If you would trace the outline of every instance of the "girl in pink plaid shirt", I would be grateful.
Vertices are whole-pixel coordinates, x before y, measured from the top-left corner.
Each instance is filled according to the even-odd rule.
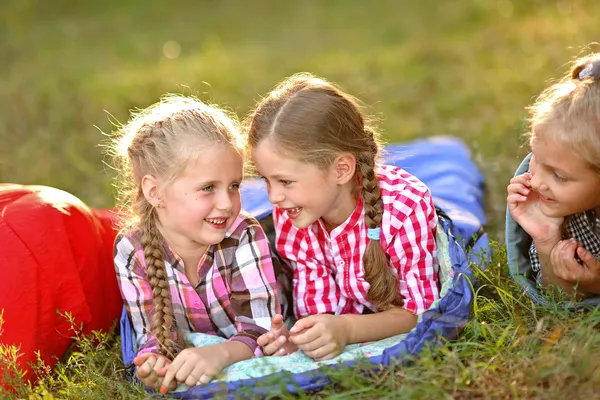
[[[148,386],[159,389],[163,393],[176,387],[178,382],[190,386],[207,383],[230,364],[262,354],[256,339],[269,330],[272,317],[281,312],[274,271],[267,238],[256,220],[242,211],[239,188],[243,175],[243,144],[234,121],[222,111],[192,98],[169,96],[135,116],[122,130],[123,136],[117,139],[116,156],[121,165],[122,207],[130,223],[115,240],[115,266],[123,299],[133,325],[138,353],[134,361],[137,377]],[[192,332],[216,335],[230,339],[223,343],[199,348],[185,347],[183,335]]]
[[[415,177],[400,168],[375,164],[380,150],[375,134],[367,125],[356,100],[330,83],[308,74],[298,74],[282,82],[260,103],[251,117],[249,143],[258,173],[264,177],[274,209],[277,250],[293,269],[295,312],[299,319],[289,331],[279,315],[274,319],[270,332],[261,336],[258,341],[265,354],[284,355],[299,348],[314,360],[330,359],[338,355],[347,344],[378,340],[409,331],[416,325],[418,315],[425,311],[439,296],[435,242],[437,219],[431,195],[427,187]]]

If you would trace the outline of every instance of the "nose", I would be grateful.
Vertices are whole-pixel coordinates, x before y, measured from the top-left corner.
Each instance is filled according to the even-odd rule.
[[[531,172],[531,180],[530,182],[533,190],[540,191],[544,191],[548,189],[548,187],[544,182],[544,180],[541,172],[537,171],[536,173]]]
[[[225,191],[220,191],[219,195],[215,197],[215,207],[220,210],[225,211],[229,211],[231,210],[233,206],[233,202],[231,196],[239,196],[239,192],[232,193],[232,192],[224,190]]]
[[[275,189],[269,184],[267,186],[267,190],[269,198],[269,200],[272,204],[276,204],[282,202],[285,198],[281,190]]]

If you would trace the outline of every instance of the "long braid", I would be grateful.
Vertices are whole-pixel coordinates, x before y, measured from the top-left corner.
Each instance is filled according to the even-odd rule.
[[[392,306],[403,306],[402,298],[397,294],[396,279],[388,265],[388,261],[379,241],[369,239],[363,259],[365,278],[370,284],[368,295],[369,300],[380,310],[384,310]],[[383,214],[383,203],[379,185],[374,168],[374,162],[376,154],[377,146],[374,141],[371,151],[360,154],[357,160],[357,166],[362,180],[362,195],[364,202],[366,228],[380,228]]]
[[[151,206],[149,209],[142,217],[140,225],[141,231],[141,243],[144,249],[144,255],[147,267],[147,274],[152,291],[153,300],[155,307],[155,311],[153,321],[153,327],[161,353],[173,360],[177,352],[176,347],[172,337],[174,317],[169,286],[166,273],[162,247],[160,239],[161,235],[158,229],[156,211]]]

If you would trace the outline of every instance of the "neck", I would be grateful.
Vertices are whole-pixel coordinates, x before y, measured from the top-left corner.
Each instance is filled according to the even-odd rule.
[[[196,269],[198,263],[208,247],[208,245],[198,243],[176,234],[171,234],[159,226],[159,230],[167,243],[170,249],[176,253],[183,261],[186,269],[192,267]]]
[[[355,182],[351,181],[341,186],[337,196],[334,200],[332,206],[327,213],[321,217],[327,231],[330,232],[348,219],[356,207],[359,190]]]

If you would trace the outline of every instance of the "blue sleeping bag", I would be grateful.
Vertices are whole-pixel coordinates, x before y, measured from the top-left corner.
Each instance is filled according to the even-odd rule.
[[[224,377],[205,386],[187,387],[183,391],[169,393],[173,397],[189,399],[207,399],[216,395],[233,397],[236,390],[244,390],[244,394],[260,397],[283,392],[296,393],[319,390],[331,382],[325,370],[345,364],[351,366],[367,361],[372,366],[386,366],[417,355],[425,346],[437,344],[440,339],[454,340],[469,320],[474,296],[473,262],[482,268],[489,259],[489,238],[483,230],[486,220],[483,203],[484,189],[484,178],[471,159],[469,150],[460,139],[451,137],[436,137],[385,147],[384,164],[398,165],[418,177],[431,189],[439,217],[438,232],[436,236],[440,266],[441,298],[419,317],[417,325],[410,333],[396,336],[372,344],[347,346],[341,355],[327,362],[315,362],[298,353],[284,357],[266,357],[243,361],[226,369]],[[264,184],[261,180],[247,180],[242,187],[242,199],[243,207],[265,225],[268,235],[272,209]],[[121,338],[123,361],[130,369],[136,353],[136,344],[128,315],[124,308],[121,320]],[[207,345],[224,339],[208,335],[198,334],[198,338],[192,345]]]
[[[551,306],[550,299],[541,293],[536,284],[534,273],[531,267],[529,251],[532,242],[532,238],[522,229],[512,217],[507,208],[506,217],[506,241],[507,259],[511,276],[517,282],[524,292],[528,294],[535,302],[545,306]],[[579,302],[572,301],[568,301],[563,305],[568,308],[594,307],[600,305],[600,297],[592,297]],[[516,171],[515,176],[523,174],[529,170],[529,164],[532,154],[528,154]]]

